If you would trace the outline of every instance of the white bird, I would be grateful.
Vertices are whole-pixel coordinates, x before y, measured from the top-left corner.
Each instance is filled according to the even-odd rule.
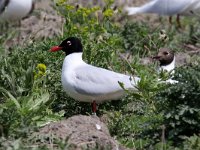
[[[191,0],[191,4],[183,11],[179,14],[181,15],[190,16],[200,16],[199,12],[200,14],[200,0]]]
[[[189,15],[194,16],[194,14],[199,12],[200,10],[200,0],[152,0],[142,6],[138,7],[125,7],[125,11],[129,12],[128,13],[128,15],[132,15],[140,13],[154,13],[156,14],[170,16],[169,20],[171,24],[171,20],[173,15],[177,15],[177,22],[180,27],[181,25],[180,26],[179,16],[182,15]]]
[[[83,50],[81,42],[78,38],[70,37],[63,41],[59,46],[55,46],[51,48],[51,52],[62,50],[65,52],[66,56],[63,63],[61,79],[62,81],[62,85],[66,93],[71,97],[76,100],[83,102],[91,102],[93,107],[92,109],[93,113],[96,113],[96,103],[101,103],[105,101],[112,100],[116,100],[121,98],[125,93],[124,89],[120,86],[119,82],[123,83],[125,89],[136,90],[135,86],[140,79],[137,77],[130,77],[130,76],[118,73],[98,67],[93,66],[86,63],[82,60],[82,54]]]
[[[31,13],[34,7],[34,3],[33,0],[0,0],[0,22],[2,22],[19,21],[24,18],[29,14]]]

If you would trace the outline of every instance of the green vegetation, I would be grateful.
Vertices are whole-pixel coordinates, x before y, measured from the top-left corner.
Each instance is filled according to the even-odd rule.
[[[130,148],[142,149],[161,149],[194,150],[200,148],[200,138],[199,134],[200,128],[200,70],[198,57],[194,57],[191,63],[177,69],[174,78],[180,82],[174,85],[161,84],[157,82],[158,78],[166,78],[166,75],[162,76],[157,73],[155,64],[143,66],[138,59],[155,54],[160,47],[169,47],[176,51],[181,51],[184,44],[192,44],[199,47],[200,39],[199,21],[194,20],[189,27],[182,32],[178,32],[175,28],[159,27],[151,27],[147,24],[129,20],[120,25],[112,19],[117,15],[111,8],[113,1],[106,0],[107,4],[104,9],[97,7],[87,8],[68,5],[65,0],[58,0],[56,8],[64,18],[65,16],[66,22],[63,27],[63,34],[68,36],[57,37],[43,41],[37,41],[17,47],[13,47],[8,52],[3,45],[10,36],[8,33],[0,37],[0,50],[1,54],[0,59],[0,149],[29,149],[34,147],[36,141],[29,138],[32,133],[42,126],[52,121],[57,121],[64,117],[69,117],[78,114],[91,114],[90,104],[76,101],[67,96],[62,89],[60,79],[62,62],[65,56],[58,53],[49,53],[48,51],[51,46],[59,44],[62,40],[70,36],[77,36],[82,40],[84,47],[84,58],[88,63],[121,72],[127,71],[131,74],[136,75],[141,77],[141,81],[138,86],[139,92],[133,92],[127,91],[128,95],[119,101],[106,102],[99,107],[98,115],[101,116],[104,112],[108,116],[110,133],[114,136],[124,145]],[[132,55],[133,59],[127,59],[119,56],[127,51]],[[59,143],[60,149],[66,148],[67,143]],[[43,145],[37,149],[48,149]]]

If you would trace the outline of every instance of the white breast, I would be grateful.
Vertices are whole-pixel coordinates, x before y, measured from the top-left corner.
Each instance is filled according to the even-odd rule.
[[[171,70],[173,74],[175,72],[173,71],[175,68],[175,56],[173,60],[169,65],[163,66],[161,66],[160,69],[162,70],[166,70],[167,72],[171,72]]]
[[[68,56],[65,57],[62,68],[62,72],[61,79],[63,88],[67,94],[71,97],[75,99],[77,98],[77,94],[78,94],[75,90],[73,86],[75,83],[75,70],[77,66],[83,62],[79,61],[82,56],[81,54],[81,56],[77,55],[74,55],[74,57]],[[75,61],[76,60],[78,61]]]

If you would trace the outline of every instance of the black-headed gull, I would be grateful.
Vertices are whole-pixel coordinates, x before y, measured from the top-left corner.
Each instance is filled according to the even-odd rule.
[[[137,77],[130,77],[130,76],[115,72],[98,67],[93,66],[88,64],[83,61],[82,57],[83,47],[80,40],[75,37],[70,37],[63,41],[59,46],[55,46],[51,48],[51,52],[62,50],[65,52],[66,56],[63,63],[61,81],[62,79],[62,85],[66,93],[71,97],[76,100],[84,102],[91,102],[93,107],[92,108],[93,113],[96,113],[96,103],[99,103],[110,100],[116,100],[122,97],[125,93],[124,89],[119,85],[119,82],[123,83],[126,89],[136,90],[135,86],[140,79]]]
[[[160,63],[160,70],[166,70],[168,72],[172,72],[175,68],[175,56],[173,51],[172,51],[168,48],[161,48],[158,53],[156,57],[155,55],[153,58],[158,60]]]
[[[32,11],[34,7],[34,3],[33,0],[0,0],[0,22],[3,21],[3,22],[18,21],[24,18]]]
[[[153,13],[161,15],[165,15],[170,16],[170,24],[171,22],[171,18],[173,15],[177,15],[177,22],[179,26],[181,26],[180,23],[179,19],[179,15],[195,15],[195,13],[199,12],[200,6],[200,1],[198,0],[152,0],[142,6],[138,7],[125,7],[125,11],[129,12],[128,13],[128,15],[132,15],[140,13]]]
[[[175,56],[173,51],[172,51],[168,48],[160,48],[158,53],[157,56],[154,56],[153,59],[155,59],[159,61],[160,63],[159,71],[166,71],[172,74],[174,74],[175,64]],[[178,81],[170,79],[169,79],[165,82],[173,84],[175,83],[178,83]]]

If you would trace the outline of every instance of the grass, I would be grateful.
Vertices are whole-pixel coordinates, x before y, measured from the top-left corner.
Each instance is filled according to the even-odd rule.
[[[64,1],[59,1],[57,8],[61,15],[65,17],[67,21],[63,28],[63,35],[76,36],[80,38],[84,45],[84,60],[93,65],[111,69],[117,72],[127,73],[140,76],[142,80],[138,86],[139,92],[128,92],[126,97],[119,101],[107,102],[101,105],[98,114],[100,116],[105,113],[108,115],[110,133],[114,136],[124,145],[130,148],[143,149],[199,149],[199,101],[199,58],[195,55],[189,64],[176,70],[175,78],[183,84],[176,85],[162,85],[157,82],[158,75],[155,64],[145,66],[140,63],[139,59],[155,54],[160,47],[168,47],[178,52],[183,52],[185,44],[191,44],[196,47],[200,45],[199,36],[199,22],[196,20],[189,21],[185,18],[183,22],[185,27],[183,31],[179,32],[176,28],[165,26],[151,27],[150,25],[133,21],[125,21],[121,26],[112,20],[114,13],[110,7],[111,1],[103,11],[100,7],[88,8],[81,8],[76,11],[74,7],[66,4]],[[63,53],[48,53],[51,46],[59,44],[65,37],[56,37],[53,39],[47,39],[43,41],[37,41],[19,46],[12,47],[9,51],[3,46],[10,37],[9,32],[0,37],[0,51],[3,55],[0,56],[0,116],[0,146],[3,149],[33,149],[36,144],[35,140],[29,140],[26,138],[31,136],[31,133],[48,123],[79,114],[91,114],[90,104],[78,102],[67,96],[62,89],[60,79],[62,63],[65,56]],[[130,53],[132,59],[118,57],[126,53]],[[101,19],[96,15],[98,11],[102,11],[103,16]],[[36,145],[36,149],[48,149],[41,145]],[[60,149],[66,146],[68,142],[60,144]],[[164,36],[160,34],[165,29]],[[184,93],[183,97],[179,96]],[[185,133],[192,133],[189,135]]]

